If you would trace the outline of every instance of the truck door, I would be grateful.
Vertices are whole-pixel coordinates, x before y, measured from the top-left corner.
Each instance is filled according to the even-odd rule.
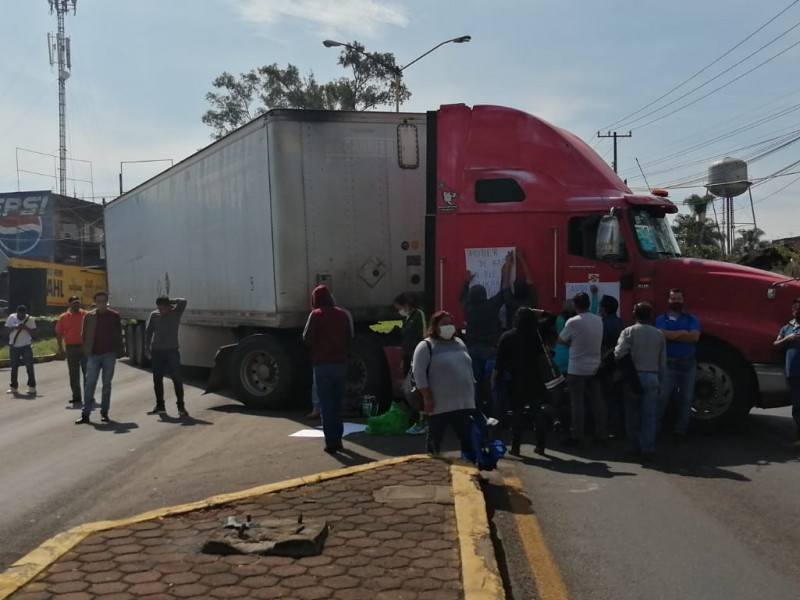
[[[624,320],[630,313],[632,303],[629,271],[629,254],[620,231],[619,219],[607,213],[591,213],[587,214],[569,216],[566,225],[566,237],[565,254],[562,264],[561,275],[563,279],[563,298],[567,299],[582,291],[590,295],[591,303],[590,311],[596,314],[599,309],[599,302],[603,295],[610,295],[617,299],[620,305],[620,315]]]

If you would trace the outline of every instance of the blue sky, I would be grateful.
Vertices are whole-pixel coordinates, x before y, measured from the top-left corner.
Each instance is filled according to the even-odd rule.
[[[619,141],[620,173],[634,189],[647,189],[634,159],[640,161],[651,187],[667,186],[674,201],[704,191],[705,173],[712,162],[728,154],[743,159],[766,155],[748,163],[758,225],[772,238],[800,234],[791,214],[800,197],[800,166],[787,168],[787,176],[769,177],[799,159],[800,142],[790,143],[800,124],[800,83],[796,73],[800,48],[800,3],[789,0],[664,1],[646,0],[396,0],[78,0],[76,16],[68,15],[65,28],[72,41],[72,74],[67,84],[67,126],[69,190],[79,197],[115,197],[121,161],[126,190],[169,164],[128,162],[184,158],[210,142],[210,129],[200,122],[213,78],[225,70],[238,74],[264,64],[294,65],[323,82],[348,73],[336,64],[338,50],[323,47],[321,40],[360,41],[370,51],[393,52],[399,65],[406,64],[441,41],[464,34],[473,36],[469,44],[447,44],[404,71],[405,82],[414,95],[402,109],[423,112],[447,103],[497,104],[520,108],[580,135],[611,163],[611,140],[595,138],[597,130],[633,131],[633,137]],[[46,34],[57,29],[46,0],[3,0],[0,24],[0,180],[0,191],[56,189],[54,158],[58,151],[58,103],[56,73],[49,67]],[[736,221],[746,228],[752,220],[747,195],[735,199]],[[655,104],[627,118],[721,57],[719,61]],[[756,30],[785,9],[789,9],[755,34]]]

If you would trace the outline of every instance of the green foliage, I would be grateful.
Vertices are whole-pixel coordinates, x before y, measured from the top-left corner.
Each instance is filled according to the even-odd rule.
[[[57,349],[57,342],[56,338],[48,338],[50,339],[34,340],[32,345],[33,349],[34,357],[48,356],[56,353]],[[8,360],[10,351],[8,346],[4,346],[3,348],[0,348],[0,360]]]
[[[672,228],[684,256],[720,260],[724,260],[724,253],[722,249],[722,244],[724,237],[718,229],[714,221],[696,213],[691,215],[679,215],[673,220]]]
[[[787,245],[779,244],[775,244],[771,246],[787,261],[785,265],[776,265],[771,271],[782,274],[788,277],[796,277],[800,276],[800,252]]]
[[[290,63],[283,69],[275,63],[263,66],[237,76],[225,71],[211,82],[216,91],[208,92],[205,97],[211,107],[202,117],[202,122],[212,127],[212,139],[218,139],[271,109],[365,110],[374,106],[392,104],[398,96],[401,103],[412,96],[403,83],[392,53],[367,53],[361,43],[355,41],[341,51],[337,64],[352,70],[352,78],[339,78],[320,85],[311,72],[305,76],[301,75],[298,68]]]
[[[759,228],[738,230],[739,236],[735,239],[732,251],[733,255],[742,255],[749,251],[769,247],[770,243],[762,239],[765,232]]]

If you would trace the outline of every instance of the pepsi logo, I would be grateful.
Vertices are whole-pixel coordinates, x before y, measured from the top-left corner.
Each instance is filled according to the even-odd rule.
[[[43,231],[43,216],[48,203],[48,197],[37,196],[21,197],[0,197],[0,247],[8,255],[26,255],[35,249],[41,240]]]

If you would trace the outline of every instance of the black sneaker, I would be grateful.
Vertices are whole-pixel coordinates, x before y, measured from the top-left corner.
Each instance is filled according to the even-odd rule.
[[[179,405],[177,409],[180,417],[188,417],[189,415],[188,411],[186,410],[185,406],[181,405]]]
[[[82,424],[89,424],[90,422],[89,415],[83,414],[82,414],[78,419],[73,422],[77,425]]]
[[[101,412],[101,421],[104,422],[110,422],[110,418],[108,413],[106,412]]]
[[[146,413],[149,415],[165,415],[166,413],[166,409],[162,406],[158,406],[158,405],[151,410]]]

